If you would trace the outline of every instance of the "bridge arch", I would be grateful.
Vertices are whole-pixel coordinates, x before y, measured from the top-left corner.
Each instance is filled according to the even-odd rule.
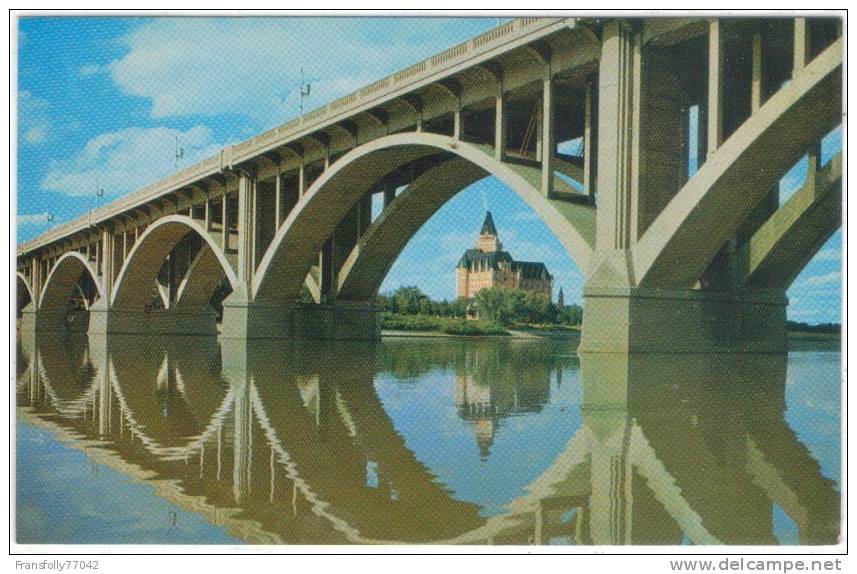
[[[296,299],[306,276],[326,241],[352,206],[384,177],[412,161],[438,156],[444,163],[457,158],[468,165],[468,177],[475,181],[489,175],[494,175],[522,198],[545,222],[580,268],[586,270],[594,245],[594,209],[582,206],[579,213],[560,208],[558,203],[569,207],[571,203],[548,199],[538,188],[539,169],[512,165],[494,159],[493,148],[471,144],[440,135],[421,132],[410,132],[383,137],[356,148],[337,161],[308,189],[275,235],[259,265],[252,286],[254,300]],[[420,212],[426,219],[448,199],[467,178],[458,183],[450,182],[444,187],[445,192],[432,194],[433,205]],[[404,244],[421,225],[402,226],[399,232],[407,235]]]
[[[829,47],[775,94],[718,148],[667,205],[633,248],[635,275],[640,286],[691,288],[719,250],[737,230],[762,197],[810,147],[841,122],[841,106],[829,104],[841,100],[841,71],[843,46],[841,38]]]
[[[162,264],[178,243],[190,233],[195,233],[203,239],[204,245],[201,253],[210,252],[202,264],[206,271],[198,276],[206,279],[199,281],[205,286],[210,285],[210,276],[216,272],[219,278],[225,275],[233,290],[239,283],[231,266],[220,248],[200,224],[186,216],[171,215],[159,219],[145,230],[130,252],[118,275],[111,297],[111,306],[121,308],[142,309],[147,303]],[[197,283],[190,270],[184,281],[191,283]],[[198,301],[198,297],[189,296],[186,300]],[[181,291],[188,291],[187,286]]]
[[[85,256],[75,251],[71,251],[64,254],[56,261],[46,280],[44,288],[39,301],[39,309],[58,309],[68,305],[68,296],[77,285],[82,276],[86,274],[95,286],[98,298],[103,299],[104,295],[103,288],[95,271]]]
[[[20,316],[21,310],[35,300],[30,284],[24,275],[17,271],[16,276],[16,295],[17,303],[16,310],[18,315]]]

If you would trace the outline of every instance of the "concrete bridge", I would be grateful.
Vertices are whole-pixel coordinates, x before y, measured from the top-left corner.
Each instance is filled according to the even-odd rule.
[[[18,297],[23,330],[85,329],[99,333],[215,334],[219,317],[211,301],[221,302],[223,338],[373,339],[379,336],[379,312],[372,302],[388,270],[413,234],[454,194],[483,177],[494,175],[525,200],[555,233],[585,277],[582,351],[785,351],[785,289],[841,223],[841,155],[821,165],[821,140],[842,122],[842,23],[834,19],[524,19],[514,20],[247,141],[18,246]],[[805,157],[809,172],[803,188],[780,208],[777,185],[784,173]],[[313,294],[315,305],[298,303],[304,285]],[[373,219],[372,197],[383,197],[383,212]],[[575,155],[563,151],[567,142],[583,142]]]

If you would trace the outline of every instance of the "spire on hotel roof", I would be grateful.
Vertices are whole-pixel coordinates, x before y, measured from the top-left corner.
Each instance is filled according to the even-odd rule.
[[[486,211],[486,215],[480,233],[482,235],[492,235],[496,236],[497,232],[493,220],[492,215],[490,211]]]

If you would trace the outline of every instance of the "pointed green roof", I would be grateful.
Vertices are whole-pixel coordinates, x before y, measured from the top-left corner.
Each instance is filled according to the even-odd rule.
[[[493,220],[492,215],[490,211],[486,211],[486,215],[480,233],[482,235],[492,235],[496,236],[497,232]]]

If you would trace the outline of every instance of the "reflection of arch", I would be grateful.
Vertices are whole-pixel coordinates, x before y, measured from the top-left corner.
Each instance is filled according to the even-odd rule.
[[[75,418],[94,405],[99,378],[105,376],[98,362],[93,360],[85,341],[77,337],[56,337],[48,334],[39,338],[36,348],[38,375],[46,395],[54,409],[63,416]]]
[[[207,248],[216,258],[221,270],[234,289],[237,284],[237,277],[220,249],[210,236],[197,222],[186,216],[173,215],[160,218],[146,230],[131,250],[118,276],[111,297],[112,307],[142,309],[149,300],[155,282],[162,264],[175,247],[188,233],[195,232],[206,242]]]
[[[593,249],[595,213],[593,207],[547,198],[539,191],[540,172],[538,168],[503,163],[496,160],[490,147],[482,147],[434,134],[421,132],[391,135],[373,141],[351,151],[336,162],[310,187],[276,234],[258,267],[253,283],[253,297],[260,300],[296,298],[309,271],[326,241],[352,206],[385,176],[414,160],[444,154],[450,158],[457,156],[475,165],[486,174],[495,175],[515,192],[538,213],[564,246],[579,267],[585,270]]]
[[[187,458],[198,452],[204,442],[214,435],[223,424],[234,401],[231,388],[212,382],[218,380],[212,369],[216,349],[210,339],[177,339],[166,349],[160,346],[153,346],[151,339],[132,337],[118,340],[110,350],[110,381],[126,425],[152,455],[162,460]]]
[[[841,105],[830,105],[841,101],[841,88],[843,43],[840,38],[818,56],[789,83],[776,93],[717,149],[662,211],[633,248],[635,274],[641,286],[688,288],[699,278],[716,253],[736,231],[762,197],[803,154],[841,121]]]
[[[40,298],[39,309],[53,309],[65,307],[68,303],[68,296],[77,285],[83,273],[87,273],[96,287],[99,298],[104,299],[102,287],[97,275],[83,255],[75,251],[70,251],[61,256],[54,265],[46,280],[44,289]]]

